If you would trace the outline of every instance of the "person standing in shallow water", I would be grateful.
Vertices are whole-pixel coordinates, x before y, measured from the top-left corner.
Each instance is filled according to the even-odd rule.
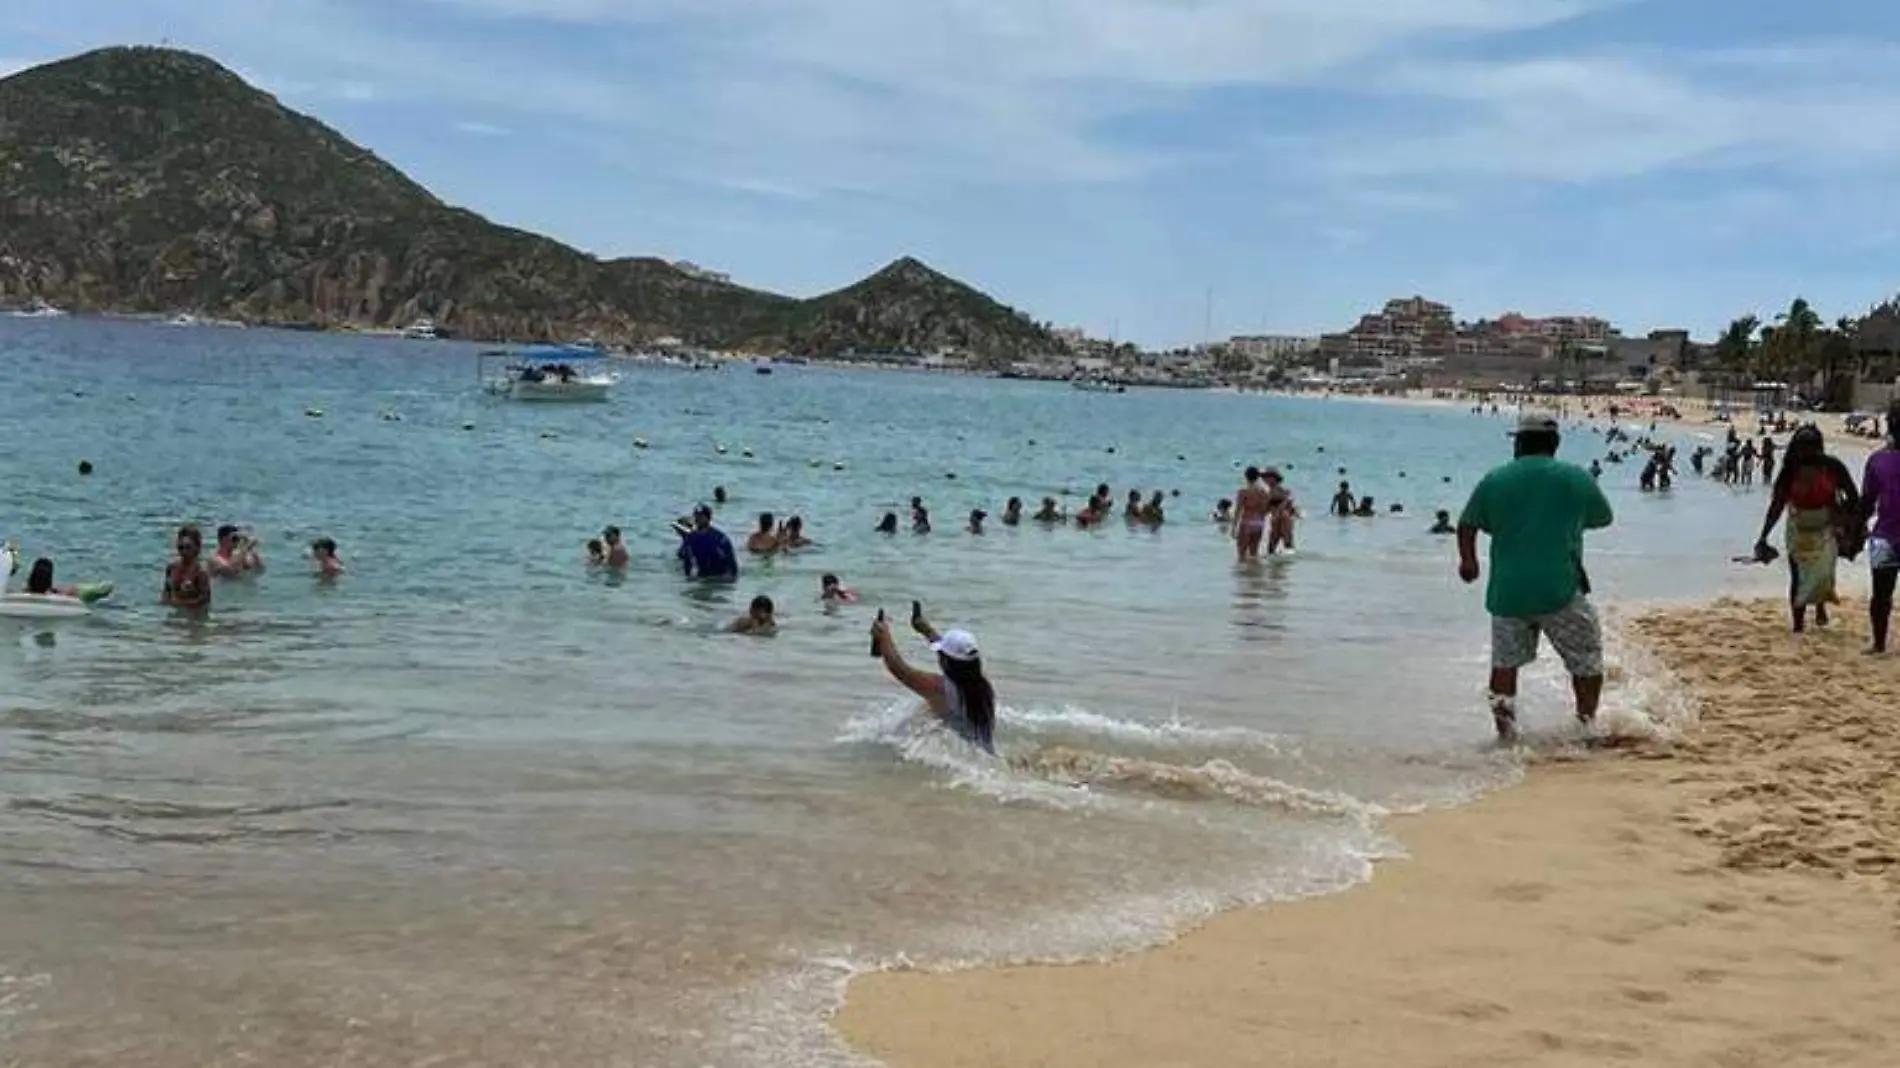
[[[1868,652],[1878,655],[1886,653],[1894,592],[1900,576],[1900,404],[1895,404],[1887,412],[1887,435],[1883,447],[1869,456],[1864,467],[1861,498],[1864,515],[1872,522],[1865,546],[1872,577],[1872,592],[1869,609],[1872,640]],[[1764,450],[1764,472],[1768,471],[1769,453]]]
[[[1491,617],[1490,705],[1498,738],[1507,744],[1517,737],[1517,695],[1519,670],[1536,658],[1540,637],[1549,639],[1571,676],[1578,721],[1592,724],[1599,706],[1604,672],[1600,622],[1588,598],[1590,589],[1582,561],[1584,532],[1610,527],[1614,514],[1596,481],[1583,469],[1555,459],[1561,438],[1556,418],[1529,412],[1519,419],[1512,461],[1489,472],[1474,489],[1458,523],[1459,576],[1465,583],[1477,582],[1482,572],[1477,553],[1478,534],[1488,534],[1491,570],[1485,605]]]
[[[1262,474],[1258,468],[1250,467],[1245,470],[1245,484],[1235,493],[1236,517],[1234,528],[1237,558],[1242,561],[1258,558],[1261,543],[1266,533],[1272,502],[1268,489],[1261,484]]]

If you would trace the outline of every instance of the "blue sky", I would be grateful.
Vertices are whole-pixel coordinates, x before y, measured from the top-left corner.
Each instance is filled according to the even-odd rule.
[[[1423,292],[1470,318],[1506,311],[1601,313],[1631,332],[1678,324],[1710,336],[1734,314],[1775,311],[1798,292],[1829,316],[1858,311],[1900,288],[1900,4],[1887,0],[997,0],[5,0],[0,5],[0,73],[102,44],[169,42],[204,52],[370,147],[449,200],[604,255],[657,254],[727,270],[744,283],[805,295],[843,285],[898,256],[911,253],[1040,317],[1154,345],[1199,341],[1210,288],[1216,334],[1336,330],[1388,296]]]

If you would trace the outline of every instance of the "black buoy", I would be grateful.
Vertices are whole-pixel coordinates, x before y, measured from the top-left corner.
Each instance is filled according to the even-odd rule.
[[[94,468],[91,461],[82,459],[78,464],[78,473],[83,476],[89,475],[93,473]]]

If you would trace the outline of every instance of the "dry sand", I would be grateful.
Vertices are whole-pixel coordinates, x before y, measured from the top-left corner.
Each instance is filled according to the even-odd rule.
[[[1223,915],[1170,945],[1107,963],[868,975],[853,982],[836,1024],[854,1047],[899,1068],[1087,1068],[1270,1065],[1286,1068],[1457,1068],[1518,1065],[1565,1068],[1623,1063],[1704,1068],[1894,1068],[1900,1053],[1900,660],[1863,657],[1861,607],[1844,606],[1835,631],[1791,640],[1777,603],[1723,601],[1644,617],[1632,627],[1698,697],[1702,720],[1688,740],[1534,766],[1525,783],[1461,808],[1404,819],[1395,828],[1414,858],[1381,865],[1371,883],[1342,894]]]

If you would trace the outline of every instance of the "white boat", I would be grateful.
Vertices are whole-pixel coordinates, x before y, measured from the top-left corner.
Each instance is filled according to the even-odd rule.
[[[14,310],[11,315],[17,318],[54,318],[67,316],[67,312],[37,298],[24,309]]]
[[[1093,392],[1114,393],[1126,393],[1125,385],[1112,382],[1105,379],[1083,379],[1079,378],[1071,381],[1072,387],[1078,390]]]
[[[754,367],[755,373],[762,375],[769,375],[774,373],[774,365],[773,360],[769,357],[762,357],[755,361]]]
[[[495,350],[481,354],[478,364],[478,374],[486,391],[493,395],[526,402],[597,402],[606,400],[620,376],[599,366],[604,354],[597,350],[575,346],[544,346],[518,351]],[[501,363],[498,372],[489,372],[494,361]]]
[[[437,340],[440,335],[435,323],[431,318],[423,317],[415,320],[402,330],[402,337],[413,340]]]
[[[166,320],[164,324],[175,327],[194,327],[203,325],[203,321],[189,313],[180,313]]]

